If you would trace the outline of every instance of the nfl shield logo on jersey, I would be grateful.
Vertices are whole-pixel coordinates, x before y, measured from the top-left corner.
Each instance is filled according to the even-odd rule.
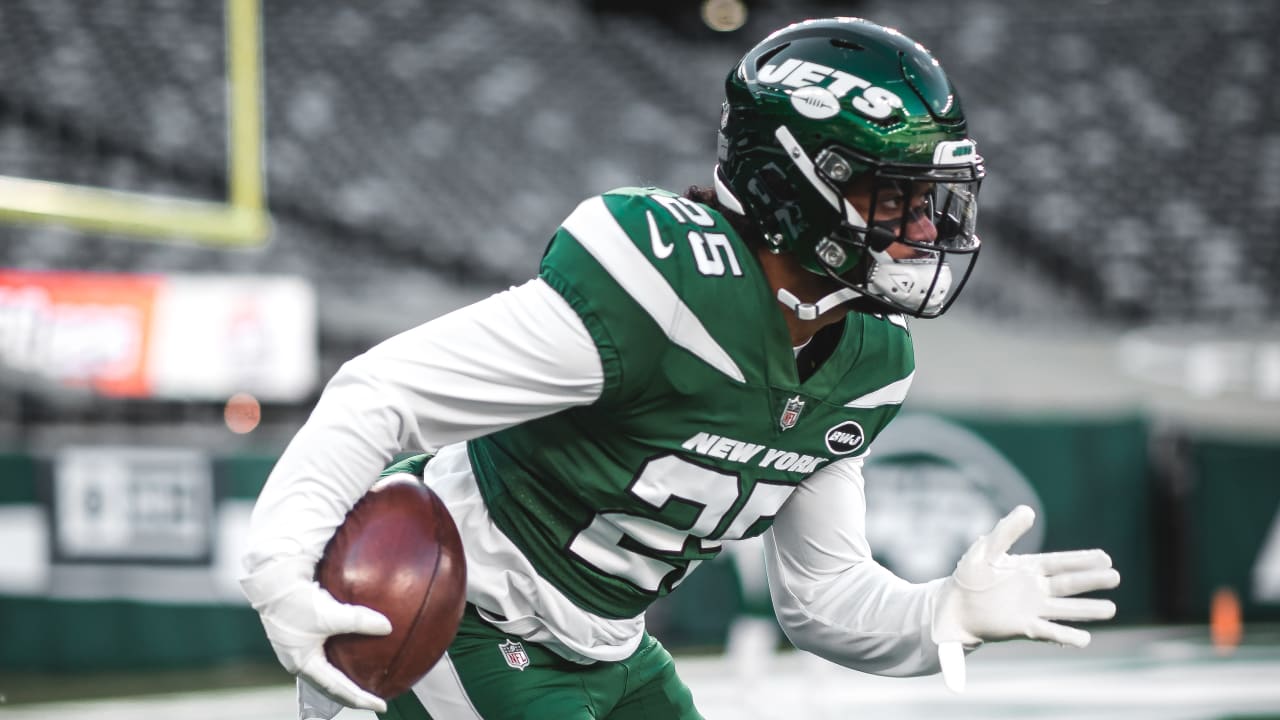
[[[798,395],[787,400],[787,401],[779,421],[781,429],[785,431],[795,426],[806,402]]]
[[[530,665],[530,660],[521,643],[508,640],[507,642],[499,644],[499,648],[509,666],[522,671]]]

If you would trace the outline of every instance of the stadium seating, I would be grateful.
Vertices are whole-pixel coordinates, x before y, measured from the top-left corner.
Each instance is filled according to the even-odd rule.
[[[553,0],[346,4],[277,0],[263,4],[269,199],[276,228],[265,252],[233,252],[93,236],[54,227],[0,225],[0,265],[30,268],[297,273],[325,286],[321,336],[329,363],[381,336],[530,275],[548,235],[579,199],[614,186],[647,183],[678,189],[710,179],[723,74],[740,52],[771,27],[805,16],[851,11],[904,29],[935,51],[958,84],[989,169],[979,225],[988,244],[965,304],[976,313],[1035,323],[1050,318],[1117,324],[1199,321],[1247,326],[1280,310],[1280,248],[1270,235],[1280,219],[1280,101],[1273,92],[1280,56],[1271,39],[1280,27],[1280,4],[1139,0],[1121,3],[979,2],[754,3],[748,26],[733,35],[677,31],[663,18]],[[12,0],[0,12],[0,173],[199,198],[219,198],[225,185],[224,33],[220,4],[192,0],[152,3],[149,10],[73,0]]]

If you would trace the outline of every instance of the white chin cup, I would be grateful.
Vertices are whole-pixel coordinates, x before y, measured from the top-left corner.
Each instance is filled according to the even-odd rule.
[[[842,304],[857,297],[859,293],[851,288],[842,288],[825,296],[814,303],[803,303],[800,298],[785,288],[779,288],[777,292],[778,301],[794,312],[800,320],[812,320]]]
[[[897,261],[885,252],[869,251],[876,262],[866,284],[867,294],[898,308],[930,314],[941,309],[949,296],[952,280],[951,268],[945,263],[940,266],[937,260]]]

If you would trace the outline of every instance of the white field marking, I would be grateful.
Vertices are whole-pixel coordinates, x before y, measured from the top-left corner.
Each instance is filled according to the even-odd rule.
[[[967,720],[1034,717],[1038,720],[1212,720],[1232,713],[1275,712],[1280,703],[1280,644],[1240,647],[1232,657],[1219,658],[1203,643],[1151,638],[1122,649],[1105,649],[1108,631],[1095,631],[1095,645],[1082,651],[1022,643],[1000,643],[970,656],[968,693],[958,697],[945,689],[940,677],[883,678],[841,668],[806,654],[791,652],[760,658],[749,677],[736,672],[731,658],[677,657],[677,667],[707,720],[768,720],[803,717],[807,720],[867,719],[922,720]],[[273,687],[94,701],[0,707],[3,720],[210,720],[291,720],[297,716],[293,684]],[[373,713],[345,709],[336,720],[375,720]]]

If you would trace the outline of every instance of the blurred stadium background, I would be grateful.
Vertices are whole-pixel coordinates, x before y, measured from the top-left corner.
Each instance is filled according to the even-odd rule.
[[[991,176],[982,190],[983,257],[964,300],[943,320],[915,323],[920,371],[904,416],[881,440],[867,476],[872,539],[884,562],[911,580],[944,575],[969,541],[1018,501],[1036,506],[1042,521],[1023,549],[1104,546],[1123,573],[1118,621],[1087,652],[1066,654],[1015,643],[975,655],[971,696],[947,698],[937,678],[889,682],[821,666],[793,652],[762,660],[750,650],[774,645],[750,554],[708,566],[651,614],[653,632],[687,658],[687,674],[709,717],[991,717],[1260,717],[1280,715],[1280,287],[1280,49],[1280,2],[1175,0],[870,0],[861,2],[544,0],[388,0],[366,4],[288,0],[6,0],[0,4],[0,555],[0,715],[11,717],[290,717],[288,685],[234,581],[248,511],[272,463],[338,364],[381,339],[531,276],[544,242],[579,199],[621,184],[681,188],[710,180],[723,75],[742,52],[771,29],[802,17],[858,14],[900,28],[934,50],[959,87]]]

